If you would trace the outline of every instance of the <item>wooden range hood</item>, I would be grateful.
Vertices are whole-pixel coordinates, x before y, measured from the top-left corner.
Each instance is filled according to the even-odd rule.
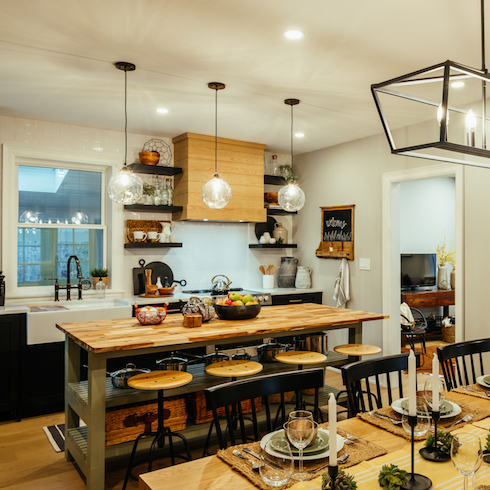
[[[194,220],[264,222],[268,220],[264,206],[264,150],[266,145],[222,138],[217,138],[218,166],[218,174],[232,187],[232,198],[229,204],[223,209],[211,209],[203,203],[201,193],[202,186],[211,179],[215,170],[215,137],[191,133],[186,133],[173,138],[175,158],[175,166],[183,168],[183,173],[175,176],[174,193],[174,202],[176,206],[183,206],[183,212],[173,214],[173,219],[182,220]]]

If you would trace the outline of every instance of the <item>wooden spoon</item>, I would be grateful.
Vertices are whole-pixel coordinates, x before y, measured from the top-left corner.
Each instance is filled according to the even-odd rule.
[[[259,268],[262,273],[263,274],[265,275],[266,274],[265,269],[263,265],[259,265],[261,266]]]

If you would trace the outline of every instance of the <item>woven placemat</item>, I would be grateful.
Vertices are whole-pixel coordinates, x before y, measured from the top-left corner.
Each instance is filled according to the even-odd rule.
[[[490,410],[480,408],[463,404],[459,404],[462,410],[461,413],[456,416],[440,419],[438,422],[438,429],[446,431],[446,428],[457,420],[461,420],[465,416],[469,414],[473,414],[473,421],[480,420],[490,416]],[[371,416],[368,411],[357,414],[358,418],[371,424],[386,430],[396,435],[404,438],[410,440],[411,436],[406,432],[402,425],[394,425],[391,421]],[[377,411],[385,415],[401,420],[401,415],[393,410],[390,406],[385,408],[379,409]],[[452,431],[466,425],[465,421],[454,425],[447,431]],[[415,436],[415,441],[424,440],[426,435],[422,436]],[[450,394],[445,398],[451,401]]]
[[[490,400],[490,389],[487,389],[477,383],[467,386],[471,389],[465,389],[461,386],[457,388],[450,390],[453,392],[482,398]]]
[[[232,454],[232,451],[236,449],[240,450],[246,446],[258,454],[261,454],[260,442],[254,442],[230,447],[226,449],[218,451],[217,456],[228,464],[235,470],[242,474],[256,486],[264,490],[270,490],[271,487],[264,482],[259,473],[252,470],[252,463],[243,460]],[[350,455],[348,460],[343,464],[339,465],[340,469],[346,468],[388,453],[385,448],[359,438],[353,444],[345,445],[338,453],[339,457],[347,453]],[[321,466],[327,462],[327,458],[304,461],[304,466],[305,470],[310,470]],[[325,468],[311,474],[312,479],[318,477],[329,469]],[[297,482],[292,480],[287,484],[279,488],[284,489],[289,487]],[[339,428],[338,433],[344,437],[348,434]],[[328,424],[321,424],[319,427],[327,430]],[[243,454],[253,460],[257,459],[243,452]],[[354,434],[349,432],[350,436],[358,437]]]

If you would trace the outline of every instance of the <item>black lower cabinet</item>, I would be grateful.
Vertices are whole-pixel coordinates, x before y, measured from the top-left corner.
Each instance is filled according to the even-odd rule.
[[[272,301],[273,305],[285,305],[290,304],[311,303],[315,303],[322,304],[322,300],[323,292],[312,292],[310,293],[298,293],[284,294],[272,295]]]
[[[2,388],[0,398],[0,420],[16,418],[20,421],[21,413],[21,385],[22,347],[26,342],[26,314],[12,314],[10,315],[0,315],[0,372],[2,372]]]

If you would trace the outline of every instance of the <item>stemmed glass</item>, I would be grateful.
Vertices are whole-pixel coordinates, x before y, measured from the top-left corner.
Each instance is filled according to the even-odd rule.
[[[288,439],[291,444],[298,449],[299,453],[298,459],[299,465],[299,471],[293,475],[293,479],[300,481],[308,480],[312,476],[303,470],[303,451],[312,441],[316,433],[318,424],[307,417],[306,419],[294,419],[284,424],[284,428]]]
[[[482,461],[482,449],[480,439],[479,437],[473,434],[465,432],[455,433],[454,432],[451,447],[451,459],[455,467],[464,477],[464,490],[468,490],[468,477],[474,474],[480,468]]]
[[[288,416],[288,422],[299,419],[309,419],[312,421],[314,421],[312,412],[305,410],[297,410],[290,412]]]
[[[269,440],[261,451],[261,463],[259,467],[259,472],[264,482],[274,487],[285,485],[290,479],[294,472],[294,463],[289,442],[285,439],[279,439],[272,446],[272,441]]]
[[[432,398],[433,380],[432,376],[425,381],[424,388],[424,397],[425,401],[430,409],[433,410],[432,403]],[[439,411],[445,399],[446,392],[446,388],[445,384],[443,380],[439,378],[438,380],[439,390]]]

